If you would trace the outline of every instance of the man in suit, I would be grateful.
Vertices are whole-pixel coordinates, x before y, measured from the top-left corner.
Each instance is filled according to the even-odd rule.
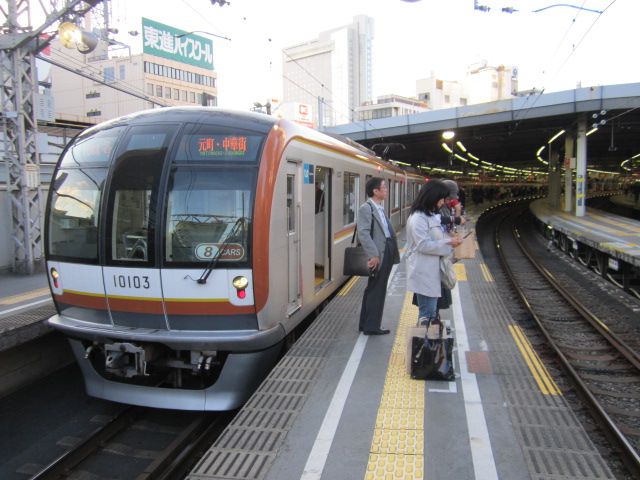
[[[393,265],[400,262],[396,234],[382,206],[382,202],[387,198],[387,187],[384,179],[377,177],[371,177],[366,184],[366,193],[369,198],[358,210],[357,225],[358,239],[369,259],[368,265],[374,273],[369,278],[363,297],[359,325],[359,329],[366,335],[381,335],[391,333],[386,329],[381,329],[381,323],[386,295],[387,282]]]

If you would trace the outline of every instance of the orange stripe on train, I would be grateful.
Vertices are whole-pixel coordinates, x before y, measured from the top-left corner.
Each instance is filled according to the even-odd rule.
[[[226,300],[199,301],[179,300],[166,300],[165,304],[168,315],[222,315],[245,314],[255,314],[255,306],[234,306]]]

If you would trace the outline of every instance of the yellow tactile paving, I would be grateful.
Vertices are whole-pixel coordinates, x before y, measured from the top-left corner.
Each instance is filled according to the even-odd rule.
[[[15,304],[21,302],[31,300],[43,296],[48,295],[50,292],[49,288],[43,288],[41,289],[35,290],[12,296],[0,298],[0,305],[8,305]]]
[[[424,425],[424,410],[393,408],[380,408],[376,420],[375,427],[382,429],[397,429],[401,428],[422,429]]]
[[[467,281],[467,277],[466,268],[462,261],[459,261],[454,264],[454,268],[456,275],[457,280],[460,281]]]
[[[397,479],[410,480],[422,480],[424,477],[424,460],[423,455],[382,454],[371,454],[369,458],[369,462],[365,476],[365,480],[393,480]]]
[[[412,455],[423,455],[424,432],[420,430],[410,430],[404,429],[400,430],[388,429],[375,429],[371,449],[371,453],[388,453]]]
[[[377,414],[374,433],[370,449],[370,455],[364,480],[424,479],[424,414],[425,382],[411,379],[407,373],[405,356],[406,328],[415,325],[418,315],[417,308],[411,304],[412,294],[408,293],[405,298],[388,367],[379,410]]]

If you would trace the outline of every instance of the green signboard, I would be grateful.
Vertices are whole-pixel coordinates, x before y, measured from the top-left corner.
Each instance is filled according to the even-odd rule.
[[[185,31],[144,18],[142,18],[143,36],[143,52],[149,54],[208,69],[213,70],[213,45],[211,40]]]

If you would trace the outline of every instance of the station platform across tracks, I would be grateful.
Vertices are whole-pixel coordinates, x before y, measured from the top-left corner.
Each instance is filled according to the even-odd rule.
[[[311,480],[444,479],[551,479],[584,478],[610,479],[614,477],[517,324],[512,319],[478,249],[475,258],[456,263],[457,278],[452,307],[439,313],[455,339],[454,363],[457,376],[454,382],[412,380],[406,366],[407,329],[417,324],[418,311],[412,304],[412,294],[406,291],[405,261],[395,267],[389,281],[382,328],[391,328],[391,335],[366,336],[357,331],[360,305],[367,278],[353,277],[278,365],[187,478],[191,480],[219,479]]]

